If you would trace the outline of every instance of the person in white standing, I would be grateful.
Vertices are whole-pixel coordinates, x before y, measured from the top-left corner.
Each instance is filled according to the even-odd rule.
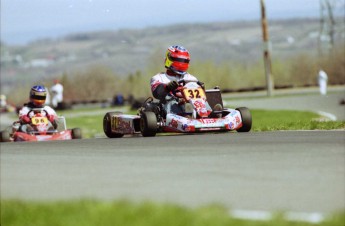
[[[62,84],[60,84],[58,80],[54,80],[54,84],[50,89],[52,97],[51,98],[51,103],[54,109],[55,108],[59,105],[57,104],[60,103],[63,101],[63,88]]]
[[[7,105],[7,103],[6,99],[7,99],[5,95],[1,94],[0,97],[0,107],[1,109],[5,109]]]
[[[326,95],[327,93],[327,85],[328,77],[325,71],[321,70],[320,69],[318,76],[318,80],[320,92],[321,95]]]

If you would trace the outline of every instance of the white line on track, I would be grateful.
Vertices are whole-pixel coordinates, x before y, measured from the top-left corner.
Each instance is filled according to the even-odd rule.
[[[321,111],[317,111],[318,114],[325,117],[330,119],[332,121],[336,121],[337,119],[338,118],[334,115],[330,113]]]
[[[274,216],[274,213],[268,211],[248,210],[230,210],[229,213],[233,218],[243,219],[250,220],[258,220],[267,221],[271,220]],[[325,218],[323,214],[315,212],[311,213],[295,212],[287,212],[283,214],[283,218],[286,220],[291,221],[299,221],[313,223],[317,224],[318,223],[322,222]]]

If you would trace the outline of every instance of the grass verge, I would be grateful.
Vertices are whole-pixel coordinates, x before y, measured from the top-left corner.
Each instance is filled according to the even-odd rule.
[[[124,226],[128,225],[135,226],[167,226],[171,225],[178,226],[202,226],[206,225],[219,226],[233,225],[240,226],[285,226],[289,225],[294,226],[303,226],[320,225],[335,226],[344,225],[345,219],[345,212],[334,214],[320,222],[314,223],[299,221],[286,220],[283,213],[276,213],[271,219],[258,221],[252,220],[238,219],[230,216],[227,209],[219,205],[210,205],[194,209],[188,208],[166,203],[160,204],[149,202],[135,203],[124,200],[109,202],[104,202],[93,200],[61,201],[47,202],[32,202],[13,200],[1,200],[1,225],[8,226],[45,226],[49,225],[54,226],[93,226],[98,225],[102,226],[119,225]]]
[[[324,118],[317,114],[312,112],[299,111],[283,110],[271,111],[265,110],[251,110],[253,122],[253,131],[263,131],[286,130],[324,130],[345,129],[345,121],[328,121]]]

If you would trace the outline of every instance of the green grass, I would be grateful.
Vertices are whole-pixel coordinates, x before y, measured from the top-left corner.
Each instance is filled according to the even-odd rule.
[[[68,128],[77,128],[75,127],[81,128],[82,132],[82,137],[85,138],[89,138],[94,137],[100,135],[104,135],[103,130],[103,119],[104,115],[96,115],[94,116],[84,116],[80,117],[66,118],[66,123]]]
[[[103,130],[103,119],[105,112],[118,111],[126,111],[129,109],[126,107],[117,109],[111,108],[95,108],[90,107],[88,108],[84,108],[68,110],[58,111],[57,112],[58,115],[65,116],[66,120],[67,128],[75,128],[77,127],[82,129],[82,134],[83,138],[89,138],[97,136],[105,136]],[[136,112],[127,112],[130,114],[136,114]]]
[[[286,220],[283,213],[277,213],[271,220],[257,221],[232,218],[225,207],[218,205],[209,205],[194,209],[187,208],[172,204],[166,203],[161,204],[150,202],[135,203],[124,200],[109,202],[105,202],[93,200],[62,201],[42,202],[32,202],[13,200],[1,200],[1,225],[8,226],[91,226],[99,225],[100,226],[113,226],[115,225],[124,226],[128,225],[133,226],[223,226],[231,225],[240,226],[249,226],[253,225],[258,226],[305,226],[318,225],[337,226],[344,225],[345,219],[345,212],[338,213],[327,217],[324,221],[318,223],[314,223],[291,221]]]
[[[345,121],[328,121],[323,118],[317,114],[312,112],[285,110],[270,111],[266,110],[251,110],[253,123],[253,131],[262,131],[285,130],[326,130],[341,129],[345,129]]]
[[[253,132],[262,131],[287,130],[322,130],[345,129],[345,121],[325,121],[322,117],[315,113],[310,112],[283,110],[276,111],[270,110],[251,110],[253,123],[252,130]],[[100,109],[88,109],[89,115],[78,117],[66,117],[67,124],[68,128],[78,127],[82,129],[83,138],[89,138],[97,136],[105,136],[103,132],[103,121],[104,113],[93,114]],[[70,110],[66,112],[62,111],[58,113],[61,115],[74,113]],[[136,111],[130,111],[125,114],[136,114]],[[87,110],[77,110],[76,113],[85,112]],[[116,111],[116,110],[109,108],[108,111]]]

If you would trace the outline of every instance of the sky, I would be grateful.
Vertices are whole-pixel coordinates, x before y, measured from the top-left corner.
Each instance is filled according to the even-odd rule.
[[[170,1],[158,0],[1,0],[1,40],[7,44],[17,45],[18,44],[22,45],[38,39],[62,37],[71,33],[99,31],[104,30],[115,30],[125,28],[134,29],[155,26],[161,26],[182,23],[202,23],[222,21],[251,20],[260,20],[260,0],[174,0]],[[319,0],[265,0],[268,19],[302,18],[319,17],[320,12],[319,7]]]

